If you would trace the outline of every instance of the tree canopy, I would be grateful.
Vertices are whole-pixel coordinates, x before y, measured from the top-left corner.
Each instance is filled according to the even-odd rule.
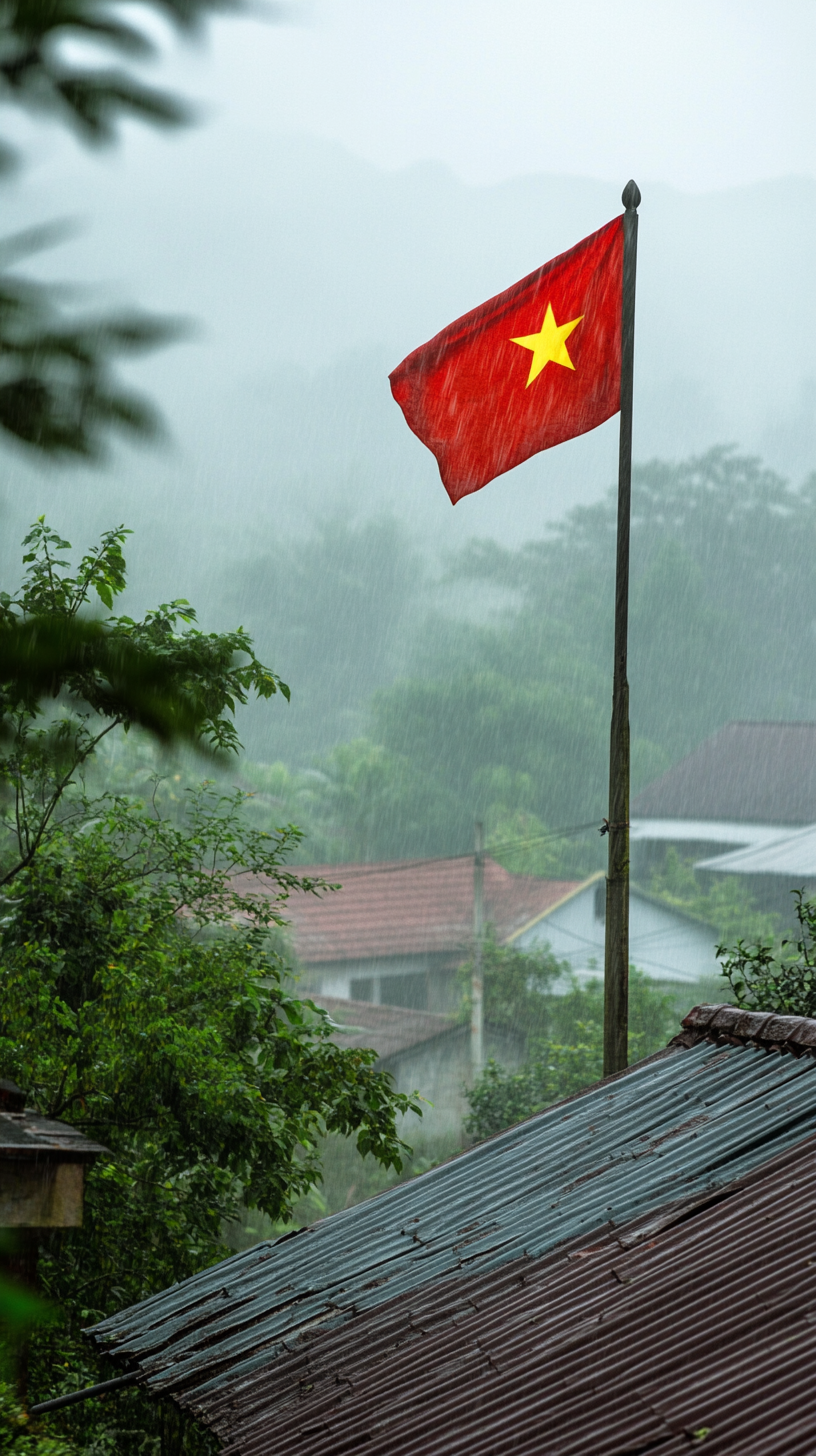
[[[486,1024],[521,1036],[524,1044],[521,1065],[512,1071],[491,1059],[466,1095],[470,1110],[464,1125],[474,1139],[486,1138],[601,1079],[603,1075],[603,983],[600,975],[581,985],[566,964],[558,963],[549,951],[527,953],[487,941],[483,957],[484,1013]],[[651,982],[633,967],[630,971],[629,1058],[633,1062],[664,1046],[676,1026],[675,995]],[[462,983],[467,986],[470,966],[462,967]]]
[[[258,660],[247,632],[203,633],[195,626],[196,614],[187,601],[176,600],[149,612],[139,622],[126,615],[87,616],[94,598],[109,610],[127,582],[123,545],[129,533],[122,527],[106,532],[99,545],[86,553],[73,575],[65,554],[71,546],[41,517],[24,540],[24,579],[17,594],[0,593],[0,723],[5,731],[6,751],[0,759],[0,783],[7,789],[8,805],[3,820],[8,835],[5,862],[0,867],[0,886],[8,883],[32,861],[77,774],[110,732],[138,724],[167,739],[180,735],[222,754],[240,747],[233,719],[236,705],[245,703],[251,691],[264,700],[279,692],[288,699],[289,689],[273,671]],[[60,710],[46,712],[43,705],[50,699]]]
[[[247,632],[202,633],[189,603],[176,601],[134,619],[111,610],[127,582],[124,527],[113,529],[72,568],[69,543],[40,519],[25,540],[23,584],[0,598],[0,631],[76,624],[92,632],[55,665],[47,699],[37,684],[0,672],[6,739],[0,746],[0,888],[0,1066],[27,1091],[30,1108],[68,1121],[108,1149],[87,1177],[84,1227],[41,1239],[40,1278],[68,1325],[39,1332],[32,1345],[31,1388],[40,1399],[101,1378],[78,1335],[92,1320],[184,1277],[227,1253],[225,1230],[253,1206],[279,1224],[320,1177],[320,1141],[331,1132],[354,1138],[359,1151],[398,1171],[407,1148],[398,1129],[405,1114],[422,1112],[417,1098],[396,1092],[371,1051],[337,1047],[327,1014],[298,998],[285,952],[286,903],[292,894],[331,892],[322,881],[297,876],[286,863],[302,836],[294,826],[256,827],[246,815],[246,793],[205,783],[181,793],[156,775],[143,794],[95,788],[94,758],[103,743],[145,719],[109,668],[116,648],[157,664],[190,710],[200,735],[221,758],[239,747],[233,713],[253,693],[263,699],[289,690],[257,657]],[[91,1408],[65,1418],[81,1443],[135,1453],[165,1418],[135,1394],[139,1418]],[[104,610],[93,622],[86,616],[93,601]]]

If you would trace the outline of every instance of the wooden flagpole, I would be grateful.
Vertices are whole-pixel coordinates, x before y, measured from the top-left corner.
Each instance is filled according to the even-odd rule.
[[[473,885],[474,935],[473,966],[471,980],[471,1057],[472,1075],[474,1083],[482,1072],[484,1064],[483,981],[484,894],[484,840],[483,823],[475,822],[475,844]]]
[[[609,854],[606,893],[604,1003],[604,1076],[623,1070],[628,1062],[629,880],[630,741],[627,666],[633,386],[636,267],[638,215],[641,194],[635,182],[630,180],[623,191],[623,272],[621,390],[616,574],[613,697],[610,742],[610,780],[608,828]]]

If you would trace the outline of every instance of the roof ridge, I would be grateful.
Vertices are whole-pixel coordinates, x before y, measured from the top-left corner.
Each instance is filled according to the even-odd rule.
[[[816,1056],[816,1019],[759,1011],[752,1011],[728,1004],[713,1004],[703,1003],[694,1007],[682,1020],[683,1031],[673,1038],[668,1046],[691,1047],[705,1040],[718,1044],[751,1045],[767,1050],[799,1056],[805,1055]]]

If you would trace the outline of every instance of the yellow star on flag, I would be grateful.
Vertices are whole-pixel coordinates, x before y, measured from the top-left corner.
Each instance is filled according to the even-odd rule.
[[[566,340],[584,316],[580,317],[560,326],[556,324],[551,304],[548,303],[540,333],[522,337],[514,338],[511,341],[532,351],[533,356],[526,388],[531,384],[551,361],[574,371],[574,366],[567,351]]]

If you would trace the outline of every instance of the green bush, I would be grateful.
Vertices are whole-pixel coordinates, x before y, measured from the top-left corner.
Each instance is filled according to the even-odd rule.
[[[531,955],[490,945],[486,947],[484,971],[485,1020],[521,1036],[525,1046],[525,1063],[516,1071],[491,1060],[466,1096],[471,1108],[464,1127],[475,1140],[483,1139],[594,1083],[603,1076],[603,984],[599,976],[582,985],[545,950]],[[634,968],[630,968],[630,1010],[629,1061],[638,1059],[662,1047],[676,1027],[675,995],[659,988]]]
[[[476,1140],[484,1139],[534,1114],[554,1102],[595,1082],[603,1075],[603,1026],[578,1023],[575,1031],[581,1039],[573,1045],[552,1044],[543,1047],[540,1056],[516,1072],[509,1071],[491,1059],[474,1086],[467,1094],[471,1110],[465,1121],[465,1130]]]
[[[61,1438],[48,1434],[43,1422],[31,1420],[11,1386],[4,1382],[0,1382],[0,1453],[8,1453],[12,1456],[78,1456],[77,1449],[73,1444]]]
[[[723,945],[718,946],[717,953],[722,963],[722,975],[727,980],[737,1005],[751,1011],[762,1011],[816,1018],[816,901],[805,900],[803,891],[796,891],[795,896],[800,935],[795,941],[782,940],[778,954],[768,942],[749,943],[739,939],[735,948],[730,949]]]

